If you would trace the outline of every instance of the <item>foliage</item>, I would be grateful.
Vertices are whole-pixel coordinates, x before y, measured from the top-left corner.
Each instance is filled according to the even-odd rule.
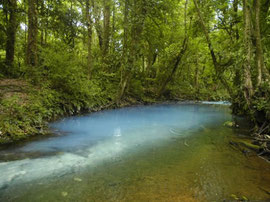
[[[41,132],[39,131],[43,126],[44,122],[44,118],[50,114],[50,110],[44,106],[42,102],[41,97],[32,95],[26,103],[21,103],[21,99],[15,95],[7,99],[1,100],[1,105],[0,128],[2,136],[4,141],[8,141],[21,139]]]
[[[113,0],[101,1],[83,0],[75,1],[71,0],[57,1],[46,0],[39,2],[13,0],[11,1],[0,1],[0,79],[17,78],[29,81],[32,85],[26,94],[27,100],[22,103],[20,97],[12,96],[7,99],[4,92],[1,101],[0,129],[5,136],[15,140],[32,133],[39,133],[43,123],[65,115],[69,115],[116,103],[121,105],[121,101],[134,100],[141,102],[153,102],[157,100],[183,99],[198,100],[230,100],[233,104],[233,111],[237,114],[247,115],[254,121],[261,118],[269,121],[269,83],[265,77],[261,85],[257,85],[259,71],[257,67],[258,55],[256,28],[258,23],[255,18],[255,1],[250,4],[251,18],[251,36],[246,37],[244,20],[246,16],[243,10],[244,5],[239,1],[235,0],[231,1],[227,0],[218,1],[202,0],[198,1],[174,0],[163,1],[159,0]],[[269,73],[270,55],[269,1],[262,1],[259,23],[261,30],[262,51],[265,67],[264,73]],[[246,72],[249,60],[250,76],[254,94],[246,97]],[[16,49],[11,53],[7,62],[6,54],[9,50],[7,45]],[[246,44],[251,44],[250,50],[252,54],[246,54]],[[7,31],[9,27],[16,27],[15,38],[12,31]],[[27,58],[38,60],[33,63],[29,62]],[[245,43],[248,37],[251,43]],[[17,19],[11,21],[13,15]],[[31,5],[34,9],[30,12]],[[29,14],[35,15],[29,18]]]

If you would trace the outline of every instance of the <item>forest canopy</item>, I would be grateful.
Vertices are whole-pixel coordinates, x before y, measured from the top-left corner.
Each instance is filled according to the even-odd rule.
[[[228,100],[232,102],[233,113],[246,115],[259,126],[270,120],[270,88],[269,83],[270,55],[270,0],[130,0],[0,0],[0,79],[20,79],[28,82],[24,89],[29,89],[30,95],[24,103],[28,107],[21,107],[21,97],[7,99],[2,96],[2,114],[18,114],[17,120],[22,122],[21,111],[26,111],[36,118],[35,114],[40,114],[40,120],[49,120],[61,114],[71,113],[96,106],[105,106],[114,103],[118,105],[124,101],[134,100],[144,102],[152,102],[159,100]],[[10,134],[14,130],[19,130],[11,127],[9,122],[4,122],[1,127],[5,134]],[[38,103],[38,107],[29,106],[29,100],[34,103]],[[38,124],[30,118],[29,125]],[[12,107],[13,112],[6,111]]]

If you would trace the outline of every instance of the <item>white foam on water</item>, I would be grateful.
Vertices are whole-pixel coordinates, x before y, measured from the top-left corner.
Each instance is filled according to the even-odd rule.
[[[32,159],[27,159],[5,162],[0,163],[0,189],[14,184],[23,183],[42,178],[53,177],[58,177],[73,172],[79,169],[96,166],[100,163],[115,158],[120,157],[130,152],[139,152],[142,147],[151,147],[168,142],[173,137],[183,135],[189,129],[195,129],[207,124],[222,124],[224,120],[228,120],[230,116],[227,112],[223,112],[213,107],[203,105],[155,105],[155,106],[127,108],[102,112],[81,117],[75,117],[63,120],[51,126],[61,131],[70,132],[66,135],[50,138],[30,143],[21,148],[15,149],[15,152],[55,152],[55,155],[48,156]]]
[[[78,150],[74,153],[68,152],[61,153],[57,155],[46,157],[34,159],[26,159],[14,161],[0,163],[0,171],[1,175],[0,180],[0,188],[9,185],[24,182],[28,182],[39,178],[43,178],[48,176],[53,177],[73,172],[77,169],[83,168],[87,166],[97,166],[100,162],[117,157],[129,149],[144,144],[153,144],[156,142],[163,140],[168,139],[169,136],[165,136],[167,130],[160,128],[158,130],[157,126],[155,129],[150,129],[152,128],[142,130],[147,134],[140,135],[142,131],[130,132],[128,136],[120,133],[121,129],[117,128],[114,133],[115,135],[114,137],[96,144],[93,146],[88,148],[84,148],[82,151]],[[156,134],[155,138],[152,137]]]
[[[212,105],[210,104],[215,105],[231,105],[231,103],[227,101],[203,101],[200,103],[205,104],[209,104]]]

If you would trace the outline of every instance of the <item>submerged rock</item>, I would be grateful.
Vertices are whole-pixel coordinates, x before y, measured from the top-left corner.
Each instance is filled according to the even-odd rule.
[[[82,182],[82,179],[76,177],[72,179],[75,181],[78,182]]]
[[[3,184],[1,185],[0,186],[0,190],[4,190],[4,189],[8,188],[8,184]]]
[[[234,122],[230,121],[226,121],[223,125],[227,127],[233,128],[234,127],[238,128],[240,126],[238,125]]]

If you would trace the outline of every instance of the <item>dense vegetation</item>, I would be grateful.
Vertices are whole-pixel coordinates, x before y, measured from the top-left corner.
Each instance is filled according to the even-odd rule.
[[[77,113],[86,110],[92,110],[124,103],[141,102],[153,102],[159,100],[181,99],[198,100],[231,100],[234,113],[248,116],[254,123],[260,133],[267,133],[270,116],[270,79],[269,75],[270,57],[270,25],[269,0],[147,0],[1,0],[0,5],[0,110],[0,140],[6,142],[23,138],[28,135],[44,132],[44,123],[64,115]]]

